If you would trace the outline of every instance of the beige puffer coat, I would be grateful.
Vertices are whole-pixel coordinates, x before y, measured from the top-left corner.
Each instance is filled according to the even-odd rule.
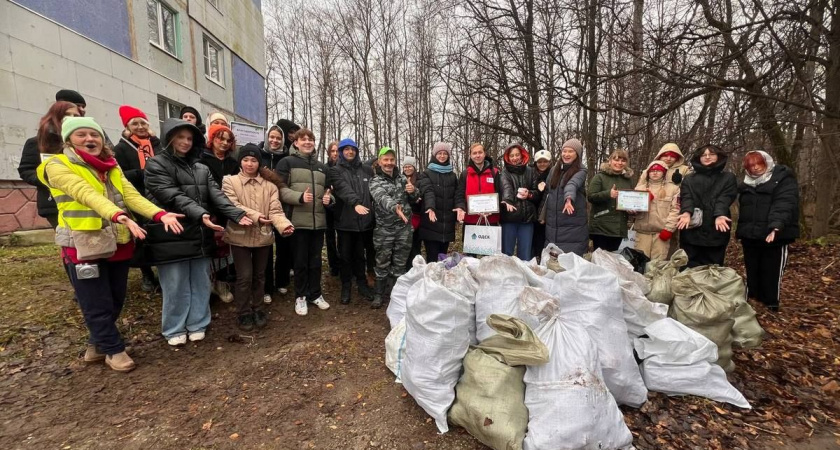
[[[636,186],[635,190],[647,190],[655,196],[651,202],[649,212],[636,213],[634,230],[638,232],[657,233],[664,229],[675,233],[679,212],[679,199],[680,187],[664,179],[659,181],[650,181],[647,175],[648,171],[646,168]],[[655,164],[665,165],[658,161],[653,161],[648,165],[648,169]]]
[[[684,178],[687,174],[691,172],[691,166],[686,163],[684,156],[677,144],[673,143],[667,143],[661,147],[654,160],[658,160],[665,152],[673,152],[679,155],[679,158],[668,168],[664,179],[667,184],[678,186],[681,183],[674,183],[674,173],[678,171],[680,172],[681,176],[680,178]],[[639,185],[642,181],[647,179],[647,170],[644,170],[640,176]]]
[[[279,192],[276,185],[260,176],[252,178],[241,172],[236,175],[229,175],[224,177],[222,187],[224,193],[236,207],[245,211],[247,216],[255,223],[250,226],[242,226],[232,221],[228,221],[224,234],[223,239],[227,244],[243,247],[260,247],[272,245],[275,239],[272,226],[280,233],[293,224],[285,217],[279,197]],[[260,216],[270,218],[272,225],[264,225],[259,223]]]

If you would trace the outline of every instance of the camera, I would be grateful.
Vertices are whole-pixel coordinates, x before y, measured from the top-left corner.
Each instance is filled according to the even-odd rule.
[[[76,273],[78,279],[82,280],[99,278],[100,274],[98,264],[92,264],[84,263],[75,265],[75,269]]]

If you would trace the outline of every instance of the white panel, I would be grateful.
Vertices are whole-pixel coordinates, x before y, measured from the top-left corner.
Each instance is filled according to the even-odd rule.
[[[110,56],[112,72],[113,76],[125,83],[129,83],[142,89],[149,90],[149,70],[139,64],[116,53],[111,53]]]
[[[90,104],[89,96],[113,102],[120,103],[123,101],[122,82],[117,79],[98,71],[81,65],[77,65],[76,69],[79,87],[79,91]]]
[[[78,65],[83,65],[92,68],[109,75],[112,75],[110,54],[113,52],[106,48],[75,33],[66,29],[60,29],[61,55],[73,61]]]
[[[11,42],[12,66],[15,73],[68,89],[76,89],[75,65],[59,55],[44,50],[12,37]]]
[[[0,107],[6,107],[15,109],[19,107],[18,96],[13,73],[4,70],[0,70],[0,89]]]
[[[44,115],[55,100],[55,94],[60,88],[54,85],[15,74],[15,85],[18,97],[19,109],[33,113]]]

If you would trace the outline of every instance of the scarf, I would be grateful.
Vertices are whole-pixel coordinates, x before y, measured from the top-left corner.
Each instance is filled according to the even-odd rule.
[[[75,149],[75,153],[87,164],[96,170],[101,180],[105,180],[109,171],[117,166],[117,161],[113,156],[109,156],[104,159],[90,154],[83,150]]]
[[[773,170],[775,166],[775,163],[772,157],[767,153],[763,151],[756,151],[764,158],[766,165],[766,171],[762,175],[755,177],[749,174],[747,170],[744,180],[744,183],[752,187],[755,187],[769,181],[773,174]]]
[[[136,144],[140,165],[140,169],[144,171],[146,162],[149,158],[154,157],[154,150],[152,145],[150,139],[142,139],[133,134],[130,136],[130,140]]]
[[[447,165],[442,165],[435,163],[430,163],[427,167],[428,169],[441,174],[449,173],[453,172],[453,168],[452,165],[447,163]]]

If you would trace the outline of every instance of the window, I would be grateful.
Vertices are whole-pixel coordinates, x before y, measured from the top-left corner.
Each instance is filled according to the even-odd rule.
[[[180,104],[164,97],[158,96],[158,112],[160,129],[162,130],[162,126],[165,119],[170,118],[180,118],[180,110],[184,106]]]
[[[217,44],[206,36],[204,38],[204,72],[207,77],[213,81],[220,84],[222,83],[221,65],[220,63],[222,59],[222,50],[221,46]]]
[[[149,25],[149,37],[150,41],[171,55],[177,56],[177,40],[176,31],[177,13],[159,0],[147,0],[147,10]]]

